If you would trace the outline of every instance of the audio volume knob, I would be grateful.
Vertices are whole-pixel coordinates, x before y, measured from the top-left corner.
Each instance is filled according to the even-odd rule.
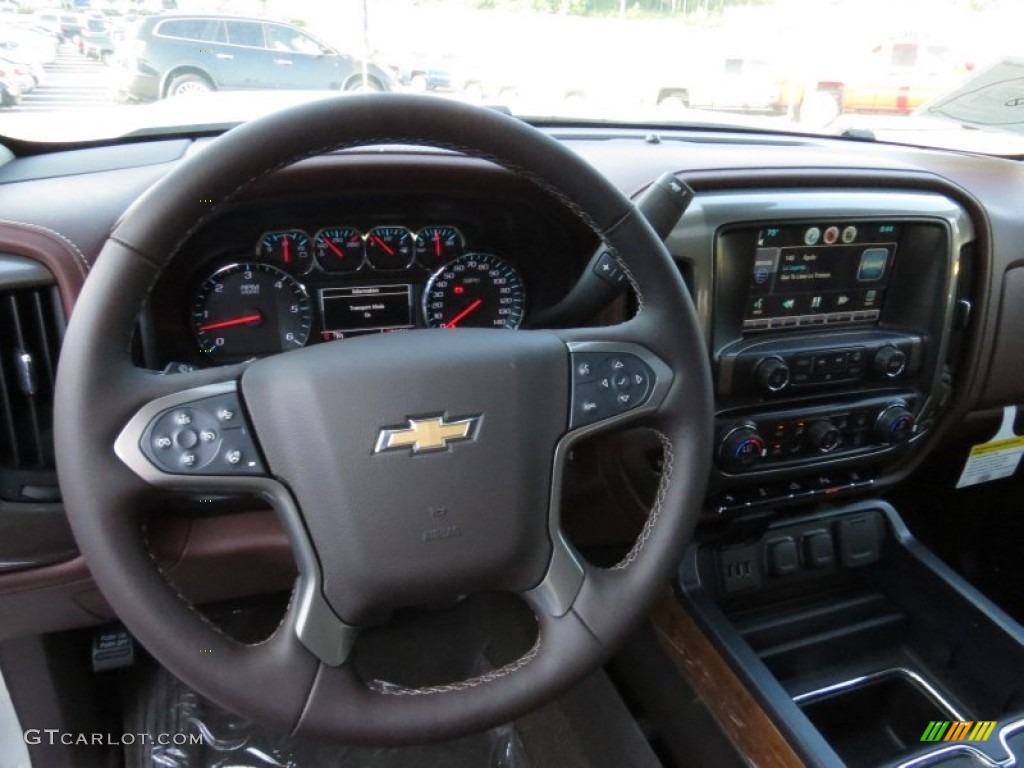
[[[772,393],[780,392],[787,387],[790,381],[790,368],[782,358],[772,357],[763,360],[758,363],[754,370],[755,379],[762,390]]]
[[[721,463],[725,468],[735,470],[747,468],[760,460],[765,449],[765,444],[756,427],[750,424],[736,426],[727,430],[719,445],[718,455]]]
[[[894,403],[887,406],[880,412],[875,425],[875,436],[884,443],[894,443],[904,441],[910,437],[914,428],[915,420],[911,411],[903,403]]]
[[[808,428],[807,433],[807,439],[810,445],[816,450],[823,453],[828,453],[838,448],[842,441],[842,433],[840,429],[830,421],[826,420],[814,421]]]
[[[873,365],[875,372],[887,378],[898,378],[905,371],[907,363],[906,353],[894,346],[888,345],[881,348],[876,354],[873,360]]]

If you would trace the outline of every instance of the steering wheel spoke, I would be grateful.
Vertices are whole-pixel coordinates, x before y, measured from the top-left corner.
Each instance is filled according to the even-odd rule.
[[[287,488],[269,475],[239,391],[237,377],[210,382],[210,373],[186,374],[151,382],[154,389],[167,391],[138,409],[115,441],[115,452],[122,461],[153,488],[199,493],[214,492],[244,493],[262,498],[273,506],[281,519],[295,554],[299,576],[294,603],[296,637],[319,661],[336,667],[346,661],[359,631],[341,620],[323,598],[321,570],[295,502]]]

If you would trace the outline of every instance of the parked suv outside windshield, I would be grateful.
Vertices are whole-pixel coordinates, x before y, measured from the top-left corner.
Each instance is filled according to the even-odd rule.
[[[256,18],[207,15],[157,15],[143,18],[128,35],[120,62],[118,95],[124,100],[149,101],[171,96],[219,90],[282,89],[311,90],[393,90],[394,79],[380,67],[368,63],[364,77],[362,63],[354,57],[339,53],[293,25]]]

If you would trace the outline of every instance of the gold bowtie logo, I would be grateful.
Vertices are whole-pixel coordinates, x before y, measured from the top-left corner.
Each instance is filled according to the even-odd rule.
[[[409,419],[407,427],[386,428],[381,430],[374,453],[404,448],[410,448],[413,454],[447,449],[449,443],[467,440],[475,440],[481,416],[474,416],[448,422],[441,416],[421,419]]]

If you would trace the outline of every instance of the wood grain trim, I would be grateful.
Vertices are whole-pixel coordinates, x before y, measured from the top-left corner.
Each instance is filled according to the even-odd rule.
[[[667,653],[696,691],[748,764],[762,768],[798,768],[805,765],[786,739],[718,652],[704,633],[673,595],[667,594],[658,602],[653,614],[655,630]]]

